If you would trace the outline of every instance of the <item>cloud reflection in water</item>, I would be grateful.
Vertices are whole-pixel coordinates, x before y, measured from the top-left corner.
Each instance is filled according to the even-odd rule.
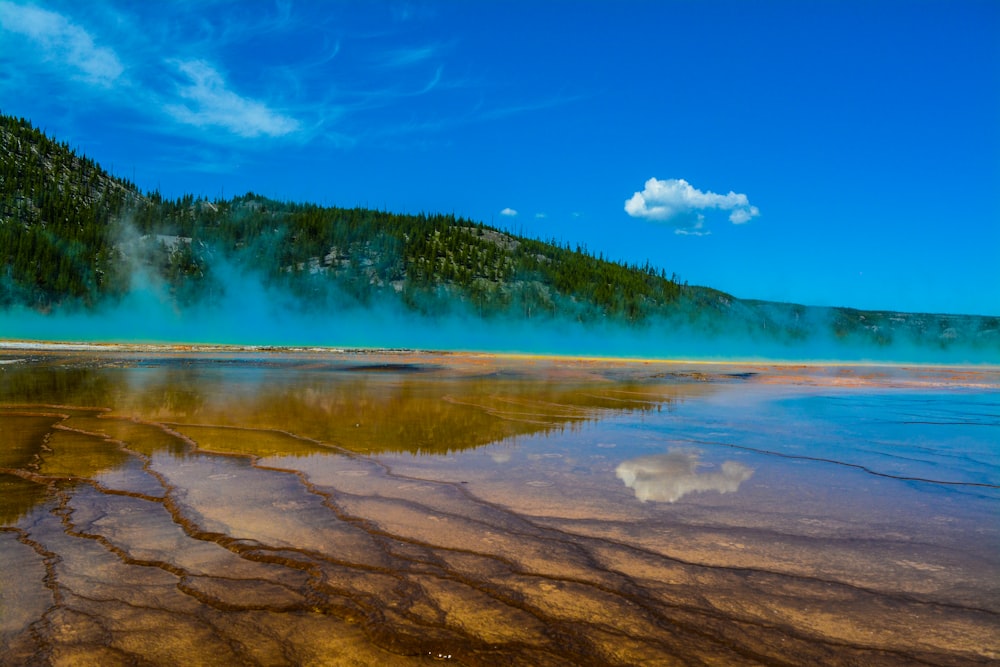
[[[630,488],[634,490],[637,498],[643,502],[650,501],[674,502],[691,492],[715,491],[721,493],[736,492],[742,482],[750,478],[755,470],[735,461],[725,461],[718,472],[697,472],[698,467],[706,465],[699,463],[700,453],[690,450],[671,450],[667,453],[640,457],[622,462],[616,469],[616,475]]]

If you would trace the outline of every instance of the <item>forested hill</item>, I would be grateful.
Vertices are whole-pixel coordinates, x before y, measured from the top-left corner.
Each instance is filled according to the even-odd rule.
[[[127,279],[112,237],[113,222],[124,208],[137,205],[142,199],[133,185],[111,176],[92,160],[79,156],[64,143],[57,143],[23,120],[0,115],[0,254],[4,268],[0,281],[0,305],[23,303],[42,308],[61,302],[81,302],[92,306],[101,296],[119,294],[127,287]]]
[[[126,293],[138,267],[162,279],[180,305],[211,297],[229,286],[216,282],[213,272],[222,261],[257,273],[271,286],[284,288],[301,297],[346,298],[365,303],[381,294],[395,295],[415,310],[432,313],[450,308],[456,300],[484,316],[512,311],[529,318],[572,310],[578,319],[612,316],[638,322],[678,299],[683,288],[661,271],[606,261],[576,249],[514,236],[479,223],[444,215],[402,215],[358,208],[348,209],[274,201],[251,193],[225,201],[187,196],[171,201],[154,192],[142,194],[129,182],[112,177],[93,162],[42,134],[26,121],[3,116],[0,138],[3,159],[0,175],[0,247],[6,269],[0,284],[0,304],[20,303],[43,309],[59,305],[93,306]]]
[[[185,197],[168,200],[156,192],[142,193],[129,181],[110,175],[96,163],[37,130],[26,120],[0,115],[0,308],[28,307],[40,312],[100,309],[112,305],[140,283],[154,283],[180,309],[214,303],[251,278],[305,311],[394,303],[423,316],[452,315],[477,318],[556,319],[589,323],[615,321],[631,327],[666,326],[683,328],[692,335],[747,334],[784,342],[802,342],[819,328],[834,337],[885,346],[899,340],[931,347],[966,345],[992,352],[1000,349],[1000,324],[995,318],[901,314],[747,301],[705,287],[689,287],[660,267],[627,265],[563,244],[520,237],[472,220],[433,214],[410,215],[275,201],[252,193],[226,200]]]

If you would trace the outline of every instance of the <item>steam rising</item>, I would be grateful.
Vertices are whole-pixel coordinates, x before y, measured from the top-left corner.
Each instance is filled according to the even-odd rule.
[[[766,327],[778,327],[773,318],[758,330],[726,331],[694,307],[638,326],[606,319],[584,324],[563,316],[527,319],[500,315],[483,318],[458,299],[447,314],[425,316],[412,312],[400,302],[389,297],[373,299],[368,305],[359,304],[345,295],[319,294],[313,302],[304,302],[282,290],[266,286],[257,274],[220,262],[213,267],[213,279],[222,285],[217,298],[180,307],[159,279],[137,270],[130,291],[118,304],[99,307],[96,311],[58,310],[45,314],[21,306],[0,312],[0,338],[49,341],[84,341],[334,347],[339,348],[396,348],[651,358],[811,360],[854,360],[953,363],[997,362],[993,350],[979,351],[961,346],[937,349],[899,343],[878,347],[829,335],[829,323],[815,313],[811,322],[802,317],[794,324],[804,333],[790,340],[769,335]]]
[[[397,348],[649,358],[875,361],[953,363],[1000,363],[999,331],[982,328],[997,318],[949,318],[948,327],[930,337],[931,345],[901,329],[893,336],[882,332],[856,311],[850,311],[867,327],[837,327],[844,310],[739,301],[717,293],[682,298],[666,313],[636,324],[606,316],[583,302],[566,300],[553,315],[511,311],[483,315],[467,298],[443,288],[425,298],[437,301],[422,314],[409,307],[392,288],[373,289],[363,303],[340,288],[335,278],[308,270],[298,290],[278,286],[251,268],[254,255],[275,251],[266,247],[244,248],[244,255],[231,256],[204,246],[198,251],[209,258],[206,278],[191,290],[207,292],[209,297],[187,298],[154,270],[149,248],[156,244],[192,242],[178,237],[141,237],[129,224],[121,223],[117,246],[126,256],[131,289],[116,303],[105,303],[92,311],[62,307],[43,313],[23,306],[0,311],[0,338],[84,343],[92,341],[354,348]],[[942,327],[945,320],[928,315],[923,324],[915,315],[904,326]]]

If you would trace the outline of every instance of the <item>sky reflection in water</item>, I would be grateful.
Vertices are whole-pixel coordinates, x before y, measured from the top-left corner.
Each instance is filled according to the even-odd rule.
[[[699,463],[699,455],[697,451],[672,450],[664,454],[644,456],[622,462],[616,469],[616,474],[628,487],[632,488],[640,501],[656,501],[675,502],[687,494],[695,492],[708,492],[729,493],[736,492],[741,484],[752,476],[754,470],[736,461],[726,461],[722,463],[719,472],[698,470],[705,465]]]
[[[444,655],[466,664],[633,664],[673,659],[741,664],[790,658],[797,662],[903,664],[919,660],[939,664],[1000,658],[996,627],[1000,606],[1000,531],[998,523],[1000,374],[990,370],[793,368],[624,363],[442,355],[162,354],[103,356],[40,354],[0,365],[0,571],[23,573],[0,587],[0,648],[6,664],[78,661],[175,663],[394,664]]]

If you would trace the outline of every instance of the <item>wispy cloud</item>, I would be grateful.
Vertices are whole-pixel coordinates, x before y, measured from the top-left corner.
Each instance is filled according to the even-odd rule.
[[[410,20],[388,26],[381,18],[375,31],[369,21],[385,12],[328,11],[280,0],[249,13],[231,13],[231,0],[190,0],[158,6],[109,0],[81,5],[37,3],[32,0],[0,0],[0,93],[7,95],[28,89],[60,101],[64,107],[128,114],[130,121],[157,136],[199,140],[215,145],[234,145],[247,138],[275,138],[298,142],[321,141],[332,147],[382,143],[396,147],[406,142],[447,143],[458,129],[559,106],[580,99],[550,92],[546,99],[525,99],[518,95],[504,95],[488,105],[491,82],[479,81],[469,63],[454,59],[463,38],[450,34],[438,38],[412,19],[430,19],[418,5]]]
[[[693,236],[706,236],[711,235],[711,231],[704,229],[704,216],[699,214],[696,223],[690,227],[679,227],[674,230],[674,233],[678,235]]]
[[[431,91],[440,84],[443,72],[443,67],[438,67],[430,81],[416,94],[420,95],[425,94]]]
[[[759,209],[750,204],[746,195],[733,192],[723,195],[709,191],[704,192],[693,187],[685,179],[674,179],[660,180],[651,177],[646,183],[643,191],[637,192],[624,203],[625,211],[631,216],[668,223],[693,235],[705,235],[709,232],[701,232],[705,219],[702,211],[716,209],[730,212],[729,221],[735,224],[743,224],[760,214]]]
[[[224,78],[212,65],[200,60],[168,61],[187,80],[178,86],[177,93],[182,102],[166,104],[163,109],[177,121],[198,127],[217,127],[247,138],[263,136],[280,137],[297,131],[301,126],[298,120],[275,111],[264,103],[238,94],[229,88]]]
[[[107,11],[89,15],[104,30],[89,31],[69,15],[35,6],[0,0],[0,36],[5,46],[19,38],[21,51],[16,61],[29,66],[35,63],[48,63],[55,75],[63,80],[74,79],[99,88],[103,97],[107,91],[128,92],[114,98],[144,111],[161,110],[178,123],[246,138],[266,136],[279,137],[294,133],[302,127],[298,119],[276,110],[263,101],[239,94],[228,85],[223,75],[205,58],[170,59],[170,44],[156,38],[140,46],[127,28],[131,15],[113,16]],[[126,67],[116,50],[101,44],[108,41],[109,33],[117,36],[119,45],[132,46],[124,49],[133,61]],[[165,70],[174,81],[174,85],[165,85],[162,76]],[[194,48],[189,45],[182,49],[189,52]]]
[[[385,55],[384,65],[390,67],[400,67],[413,65],[424,62],[434,57],[439,52],[439,47],[432,45],[410,48],[393,51]]]
[[[509,207],[507,207],[500,211],[500,215],[510,217],[514,217],[518,215],[518,211]]]
[[[390,14],[393,20],[397,22],[402,22],[423,21],[432,18],[440,13],[441,8],[432,3],[422,2],[417,3],[413,2],[393,2],[390,8]]]
[[[589,98],[585,95],[564,95],[536,100],[519,104],[508,104],[485,109],[479,112],[478,118],[482,120],[496,120],[521,114],[545,110],[570,104]]]
[[[23,5],[4,0],[0,2],[0,27],[5,31],[23,36],[40,48],[44,59],[75,71],[87,82],[107,86],[115,82],[123,73],[125,68],[114,50],[97,45],[89,32],[59,13],[28,5]]]

